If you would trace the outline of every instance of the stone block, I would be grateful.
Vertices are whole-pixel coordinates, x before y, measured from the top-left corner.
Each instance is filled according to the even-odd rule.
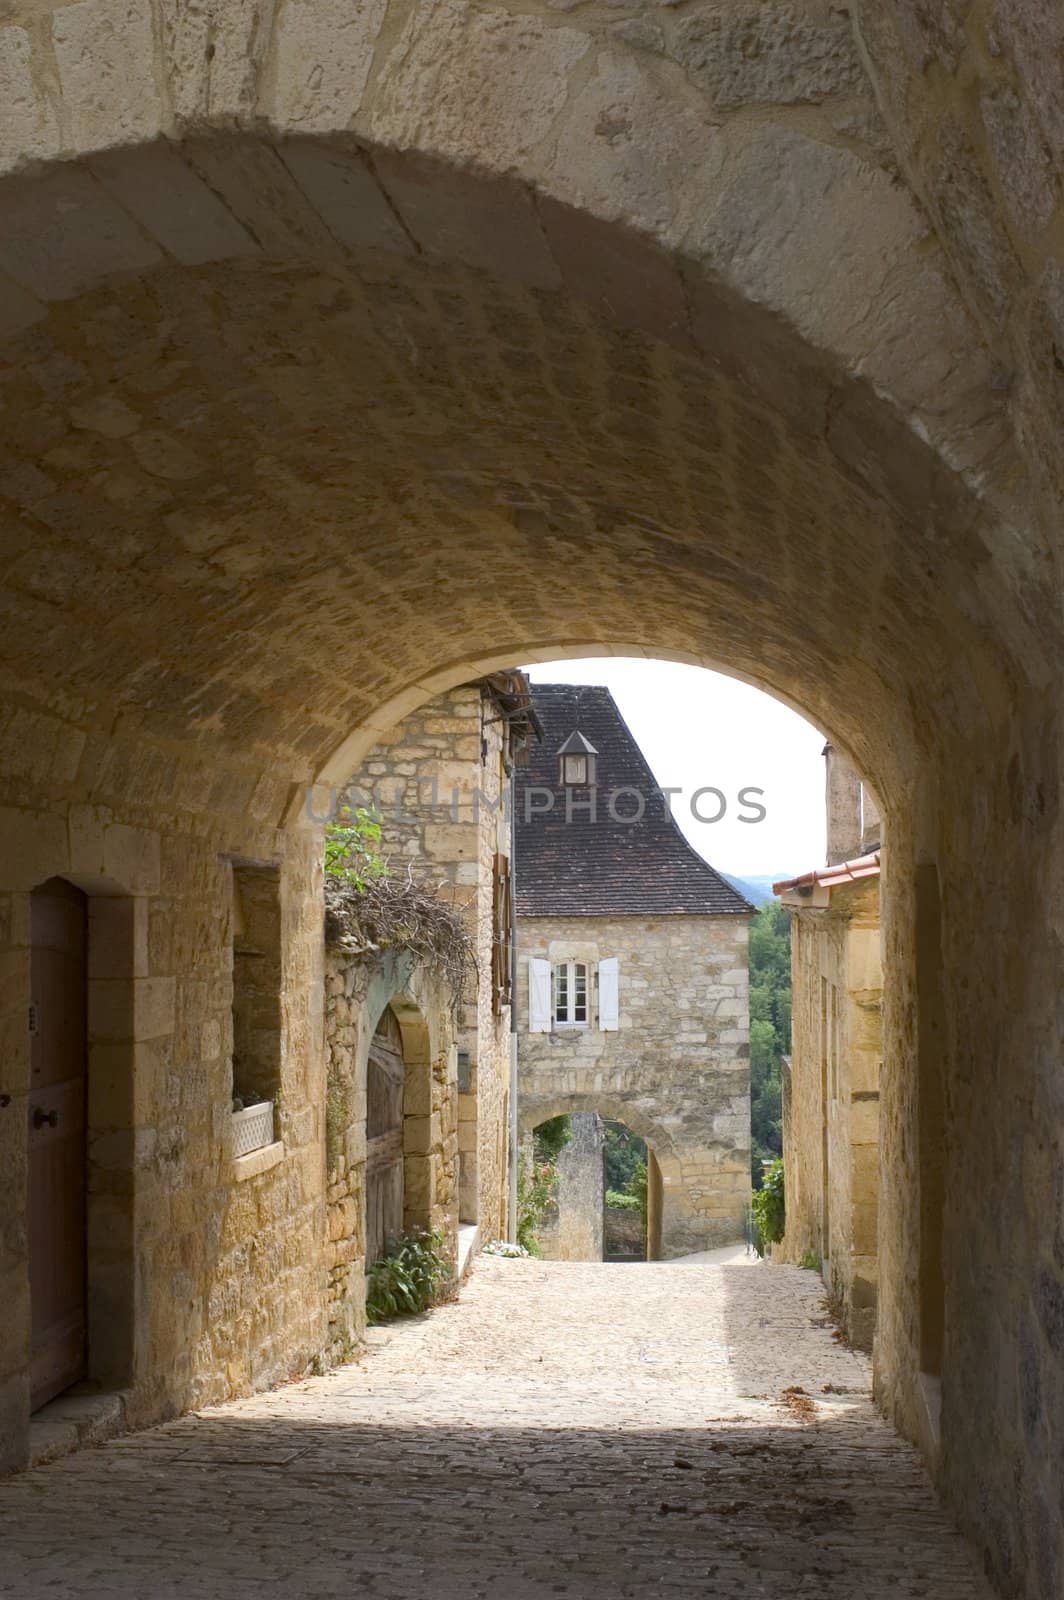
[[[11,891],[30,890],[53,876],[64,874],[70,870],[66,824],[64,818],[55,814],[0,807],[0,862],[5,888]]]
[[[215,193],[192,170],[169,144],[157,143],[152,145],[103,151],[90,161],[91,170],[106,190],[143,225],[146,231],[173,257],[187,265],[258,254],[257,245]]]
[[[482,9],[464,0],[440,0],[430,8],[413,8],[381,68],[381,88],[355,126],[368,137],[395,149],[419,146],[455,162],[489,171],[528,170],[527,158],[549,135],[569,96],[569,73],[590,49],[588,34],[535,15],[500,8]]]
[[[89,901],[88,973],[90,979],[112,979],[148,976],[148,905],[146,899],[129,896],[93,895]]]
[[[696,12],[680,20],[669,52],[720,111],[748,105],[818,103],[832,96],[850,94],[865,83],[852,28],[847,17],[807,18],[797,8],[775,4],[747,4]]]
[[[104,833],[104,875],[127,893],[145,895],[158,894],[160,886],[160,835],[156,832],[116,823],[107,826]]]
[[[32,294],[45,301],[70,299],[109,273],[144,270],[163,261],[161,251],[88,173],[74,168],[60,168],[35,179],[10,179],[0,197],[0,269]]]
[[[359,149],[323,145],[311,140],[288,139],[278,146],[280,156],[332,235],[348,250],[379,249],[402,254],[414,254],[414,247]],[[384,735],[379,742],[386,745],[390,736]],[[365,769],[373,774],[375,763]],[[390,769],[383,763],[379,764],[385,772]]]
[[[96,980],[89,987],[89,1029],[93,1038],[100,1041],[149,1040],[171,1033],[174,1027],[175,1009],[175,982],[173,978],[155,977],[126,980]]]
[[[298,184],[276,149],[261,142],[217,139],[189,139],[183,148],[187,163],[220,198],[247,233],[268,256],[285,260],[308,256],[317,262],[340,259],[342,249]]]
[[[424,829],[424,851],[427,856],[438,861],[476,860],[478,855],[478,830],[473,823],[427,824]]]
[[[52,12],[52,43],[64,106],[70,121],[70,142],[76,150],[89,150],[150,139],[162,131],[163,109],[157,81],[153,10],[149,0],[83,0]]]
[[[560,275],[550,253],[533,203],[524,187],[503,177],[489,181],[420,157],[381,150],[374,160],[377,174],[412,239],[428,254],[450,258],[534,288],[557,289]]]
[[[275,21],[272,53],[275,67],[262,108],[272,124],[287,131],[308,132],[347,129],[360,107],[373,61],[373,50],[388,4],[382,0],[283,0]]]
[[[684,285],[678,267],[655,242],[546,197],[539,201],[539,210],[550,246],[570,293],[590,304],[598,314],[645,332],[683,350],[692,350]]]

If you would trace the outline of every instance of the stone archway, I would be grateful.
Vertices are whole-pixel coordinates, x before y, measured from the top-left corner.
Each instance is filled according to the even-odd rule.
[[[765,13],[753,56],[710,5],[653,17],[491,9],[474,4],[367,6],[353,19],[312,0],[181,13],[92,1],[5,20],[0,254],[4,581],[3,882],[14,893],[59,870],[88,871],[103,828],[157,850],[143,1026],[177,1078],[193,1083],[224,1037],[220,855],[281,861],[286,1137],[307,1260],[326,1209],[314,1127],[323,1071],[315,1032],[314,830],[287,828],[306,786],[396,715],[487,662],[609,646],[720,665],[798,704],[859,764],[883,798],[888,821],[885,1156],[894,1176],[884,1214],[879,1393],[905,1428],[934,1448],[919,1390],[920,1328],[904,1286],[920,1278],[919,1093],[930,1072],[945,1084],[943,1480],[1003,1572],[1008,1550],[1059,1550],[1056,1484],[1016,1393],[1001,1399],[998,1362],[1059,1397],[1061,1264],[1045,1252],[1030,1199],[1059,1183],[1055,903],[1044,893],[1063,863],[1056,740],[1062,647],[1051,492],[1060,482],[1059,278],[1031,118],[1060,133],[1026,10],[1006,3],[992,42],[981,20],[913,21],[911,6],[857,6],[857,33],[809,0],[781,31]],[[178,1221],[146,1243],[145,1284],[185,1273],[212,1300],[203,1236],[221,1240],[227,1205],[207,1107],[177,1115],[159,1065],[140,1112],[155,1136],[142,1153],[181,1188]],[[144,1384],[144,1416],[214,1392],[224,1373],[281,1371],[281,1353],[230,1318],[239,1352],[188,1336],[163,1385]],[[917,866],[939,871],[944,1029],[927,1045],[915,942]],[[251,1268],[259,1288],[285,1273],[288,1304],[306,1305],[298,1268],[266,1249]],[[315,1318],[294,1312],[284,1359],[321,1345]],[[176,1325],[160,1293],[143,1311],[150,1342]],[[18,1164],[4,1161],[6,1214],[25,1214]],[[3,1401],[21,1415],[21,1376],[5,1363]],[[240,1254],[250,1227],[230,1213],[225,1249]]]
[[[672,1137],[664,1123],[656,1120],[638,1092],[622,1096],[590,1089],[585,1093],[550,1095],[522,1093],[518,1104],[519,1139],[526,1140],[541,1123],[575,1112],[593,1112],[603,1119],[622,1123],[645,1142],[649,1154],[648,1169],[647,1259],[654,1260],[687,1253],[690,1242],[688,1235],[689,1194],[682,1161],[675,1149]],[[662,1107],[667,1117],[671,1108]]]

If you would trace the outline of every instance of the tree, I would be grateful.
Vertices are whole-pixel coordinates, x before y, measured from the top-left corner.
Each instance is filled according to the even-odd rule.
[[[749,949],[750,985],[750,1028],[752,1179],[755,1189],[761,1189],[766,1163],[782,1155],[782,1060],[791,1050],[791,1000],[790,917],[780,902],[774,901],[761,908],[751,925]]]

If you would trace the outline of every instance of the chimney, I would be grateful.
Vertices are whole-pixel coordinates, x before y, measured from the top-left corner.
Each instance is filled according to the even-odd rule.
[[[842,861],[855,858],[861,854],[862,834],[861,780],[850,762],[829,744],[824,747],[826,766],[827,863],[830,867]]]

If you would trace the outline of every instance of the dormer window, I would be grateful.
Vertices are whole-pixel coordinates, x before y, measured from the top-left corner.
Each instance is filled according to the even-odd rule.
[[[558,752],[560,767],[560,782],[565,787],[589,786],[595,783],[595,768],[596,748],[578,731],[574,731],[561,746]]]

